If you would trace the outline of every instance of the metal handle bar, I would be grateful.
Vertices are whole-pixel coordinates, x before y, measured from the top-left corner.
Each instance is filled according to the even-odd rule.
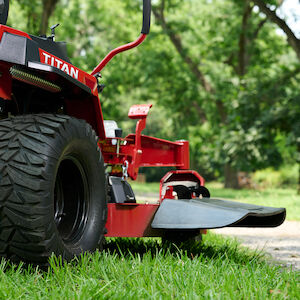
[[[151,15],[151,0],[143,0],[143,25],[140,37],[135,41],[125,45],[119,47],[111,51],[98,65],[93,71],[90,75],[95,75],[101,71],[114,56],[120,53],[131,49],[136,47],[142,43],[145,39],[147,35],[150,31]]]

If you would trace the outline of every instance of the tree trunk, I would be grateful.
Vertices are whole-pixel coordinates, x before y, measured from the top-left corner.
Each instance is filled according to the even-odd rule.
[[[298,160],[299,158],[298,163],[299,172],[298,175],[298,195],[300,195],[300,143],[298,143]]]
[[[245,1],[244,6],[244,14],[243,12],[241,31],[239,41],[238,63],[238,68],[237,72],[240,77],[242,77],[246,75],[249,62],[250,58],[247,50],[248,42],[247,29],[248,31],[248,22],[251,16],[251,13],[253,8],[250,4],[249,1]]]
[[[298,195],[300,195],[300,163],[298,163],[299,172],[298,177]]]
[[[49,19],[54,11],[57,3],[60,1],[58,0],[43,0],[43,7],[42,18],[40,26],[40,33],[41,35],[45,35],[48,29],[49,23]]]
[[[231,165],[227,163],[225,166],[224,170],[225,180],[225,188],[239,189],[240,188],[238,178],[238,173]]]

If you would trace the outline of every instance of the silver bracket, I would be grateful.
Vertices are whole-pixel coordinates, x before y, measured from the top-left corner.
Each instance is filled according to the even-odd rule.
[[[123,175],[122,178],[123,180],[127,180],[128,176],[128,168],[129,164],[127,160],[126,160],[123,165],[122,168]]]

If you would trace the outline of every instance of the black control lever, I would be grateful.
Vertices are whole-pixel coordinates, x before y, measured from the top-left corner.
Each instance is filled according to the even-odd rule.
[[[5,25],[6,25],[8,15],[9,7],[9,0],[0,0],[0,24]]]
[[[61,24],[57,23],[59,24],[56,24],[50,27],[51,31],[51,35],[52,36],[48,37],[54,41],[55,41],[55,29]]]
[[[143,0],[143,25],[141,33],[144,34],[149,34],[150,30],[151,20],[151,0]]]

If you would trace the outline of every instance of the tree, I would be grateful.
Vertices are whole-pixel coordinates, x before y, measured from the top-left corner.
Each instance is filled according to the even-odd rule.
[[[271,3],[272,5],[276,4],[272,1],[266,2],[262,0],[253,0],[253,3],[258,6],[261,12],[264,13],[269,20],[277,25],[287,36],[287,40],[289,44],[295,52],[299,61],[300,61],[300,39],[298,39],[292,30],[283,19],[279,17],[276,13],[277,6],[275,10],[273,10],[269,7]],[[296,160],[298,161],[299,169],[298,190],[298,194],[300,194],[300,134],[300,123],[299,119],[300,117],[299,106],[295,105],[294,110],[289,110],[285,116],[289,116],[290,126],[280,126],[282,130],[288,132],[292,132],[293,138],[291,138],[297,145],[297,151]],[[295,69],[294,75],[297,75],[300,71],[299,67]],[[299,101],[299,97],[297,97],[296,99]]]
[[[53,13],[59,0],[43,0],[42,3],[43,8],[42,11],[42,15],[40,27],[40,31],[39,29],[41,35],[45,35],[48,29],[49,23],[49,19]]]
[[[199,118],[203,123],[210,122],[220,140],[216,141],[219,152],[217,160],[224,162],[225,180],[225,187],[238,188],[237,174],[240,169],[250,171],[265,166],[269,162],[280,162],[276,148],[266,146],[273,144],[276,134],[271,128],[266,132],[262,127],[259,112],[264,110],[266,106],[251,98],[250,84],[257,75],[253,71],[265,74],[263,68],[270,68],[270,63],[274,65],[274,61],[267,59],[261,60],[259,51],[267,51],[272,56],[276,57],[284,52],[275,53],[279,49],[273,41],[274,49],[260,49],[257,40],[261,41],[260,32],[264,29],[265,37],[271,42],[273,28],[264,28],[267,20],[253,11],[253,4],[249,1],[227,1],[223,4],[218,1],[214,1],[210,4],[200,4],[195,1],[191,1],[184,5],[177,1],[167,0],[162,0],[154,9],[154,14],[164,33],[168,36],[174,47],[194,78],[202,88],[207,99],[212,102],[208,105],[200,106],[197,100],[191,104],[199,114]],[[169,15],[177,10],[183,13],[188,5],[195,12],[202,12],[196,16],[202,20],[209,19],[211,28],[207,30],[207,35],[202,29],[191,26],[187,20],[176,20]],[[191,44],[197,44],[197,31],[202,31],[203,36],[207,39],[220,39],[224,42],[220,45],[213,45],[219,50],[220,54],[214,49],[208,49],[212,54],[207,52],[200,58],[191,52]],[[232,76],[235,81],[234,85],[228,86],[220,84],[220,80],[229,80],[214,69],[207,69],[206,65],[213,64],[223,69],[227,66],[227,76]],[[211,103],[215,105],[212,116],[210,115]],[[215,11],[221,11],[223,21],[218,15]],[[218,20],[226,29],[219,27]],[[226,33],[227,28],[230,28],[230,34]],[[190,38],[182,37],[183,33]],[[247,116],[252,111],[251,118]],[[205,53],[201,49],[198,53]],[[273,161],[272,156],[278,158]],[[252,83],[252,88],[257,88]],[[260,84],[256,80],[254,84]],[[232,102],[236,103],[232,108]],[[223,20],[225,15],[227,20]],[[206,16],[202,16],[203,12]],[[193,32],[192,36],[189,32]]]
[[[273,5],[275,4],[274,1],[268,1],[266,2],[270,2],[267,5],[265,1],[261,0],[252,0],[254,4],[258,6],[261,12],[264,13],[269,20],[277,25],[286,34],[288,42],[295,52],[299,60],[300,60],[300,41],[295,35],[292,30],[283,19],[279,17],[276,13],[277,6],[275,10],[272,10],[268,5],[272,4]]]
[[[45,35],[47,32],[49,25],[49,20],[54,12],[56,7],[60,0],[43,0],[41,6],[40,1],[34,0],[20,0],[17,2],[12,2],[12,6],[22,11],[25,16],[26,21],[27,19],[27,25],[26,23],[27,30],[34,34]]]

